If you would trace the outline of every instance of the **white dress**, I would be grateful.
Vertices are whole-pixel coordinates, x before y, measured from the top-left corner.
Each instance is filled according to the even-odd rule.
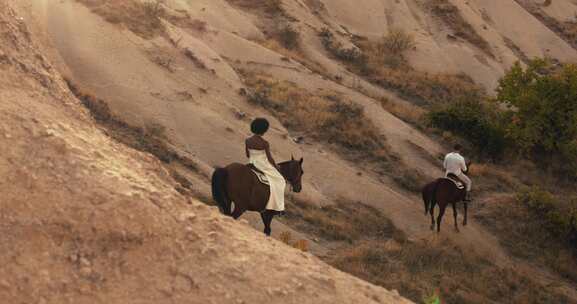
[[[253,150],[249,149],[249,162],[265,174],[270,185],[270,196],[266,208],[268,210],[281,211],[285,211],[284,194],[286,183],[284,178],[276,168],[270,163],[264,150]]]

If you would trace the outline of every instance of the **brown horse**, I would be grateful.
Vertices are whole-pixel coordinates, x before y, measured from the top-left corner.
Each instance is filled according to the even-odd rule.
[[[254,172],[246,165],[238,163],[233,163],[224,168],[217,168],[213,174],[212,179],[212,192],[213,198],[218,204],[220,211],[224,214],[237,219],[246,211],[251,211],[260,212],[265,227],[264,232],[269,237],[271,233],[271,223],[273,218],[278,212],[266,209],[270,193],[269,186],[262,184]],[[297,193],[302,190],[301,181],[304,171],[302,170],[303,158],[298,161],[293,158],[289,161],[285,162],[279,164],[280,172],[285,178],[291,186],[293,191]],[[234,210],[232,210],[232,204],[234,201]]]
[[[439,206],[439,214],[437,218],[437,232],[440,232],[441,221],[446,209],[447,205],[451,203],[453,211],[455,229],[458,233],[459,231],[457,220],[457,210],[456,205],[459,201],[464,203],[464,213],[463,226],[467,226],[467,212],[468,206],[465,200],[466,196],[466,188],[460,189],[455,185],[455,183],[447,178],[440,178],[424,186],[422,191],[422,195],[425,207],[425,215],[430,212],[431,218],[431,224],[430,229],[434,230],[435,223],[434,214],[434,208],[437,203]],[[470,166],[470,162],[467,166],[467,170]],[[463,172],[467,174],[468,170]]]

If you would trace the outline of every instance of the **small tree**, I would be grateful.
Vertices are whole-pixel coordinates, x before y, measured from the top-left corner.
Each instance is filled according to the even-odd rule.
[[[577,66],[572,64],[556,65],[549,61],[537,59],[530,62],[526,68],[522,68],[519,63],[515,64],[507,74],[501,79],[497,92],[497,100],[509,108],[508,114],[509,120],[506,131],[508,136],[520,151],[548,165],[557,160],[561,160],[564,166],[577,164],[577,132]],[[577,171],[572,172],[577,176]]]

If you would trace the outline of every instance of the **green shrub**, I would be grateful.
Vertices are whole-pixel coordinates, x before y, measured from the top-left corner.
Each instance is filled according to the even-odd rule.
[[[481,155],[489,156],[495,160],[502,157],[507,146],[504,129],[500,122],[501,119],[500,114],[491,104],[485,104],[481,101],[477,100],[467,100],[444,105],[435,109],[428,113],[427,117],[431,125],[434,127],[449,131],[462,137],[469,141]]]
[[[577,129],[577,66],[572,64],[559,65],[547,60],[537,59],[530,62],[525,69],[517,62],[501,80],[497,92],[497,101],[508,107],[507,137],[514,143],[518,151],[532,158],[542,165],[547,166],[553,165],[556,170],[572,177],[577,178]]]
[[[569,199],[569,202],[563,202],[549,192],[536,187],[521,191],[517,196],[518,201],[524,204],[533,212],[544,220],[546,224],[546,228],[557,237],[573,241],[577,239],[577,198]]]

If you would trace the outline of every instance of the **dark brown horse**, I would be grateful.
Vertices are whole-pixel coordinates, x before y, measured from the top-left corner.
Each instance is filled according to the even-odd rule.
[[[434,210],[435,205],[439,205],[439,213],[437,219],[437,232],[440,232],[441,221],[447,207],[450,203],[452,205],[455,229],[458,233],[459,231],[457,220],[457,202],[464,202],[464,213],[463,226],[467,226],[467,210],[468,206],[465,200],[466,196],[466,188],[461,189],[457,187],[455,183],[447,178],[440,178],[424,186],[422,191],[422,195],[425,207],[425,215],[430,212],[431,218],[431,224],[430,229],[433,230],[435,225]],[[467,170],[470,166],[470,162],[467,166]],[[467,174],[468,170],[463,172]]]
[[[213,174],[212,179],[212,192],[213,198],[218,204],[220,211],[224,214],[237,219],[246,211],[251,211],[260,212],[265,227],[263,232],[270,237],[271,232],[271,223],[273,218],[278,212],[265,209],[270,195],[270,191],[269,186],[262,184],[254,172],[246,165],[238,163],[233,163],[224,168],[217,168]],[[301,179],[304,172],[302,169],[303,159],[298,161],[293,158],[289,161],[285,162],[279,164],[280,172],[285,178],[291,186],[294,192],[300,192],[302,188],[301,183]],[[232,210],[232,204],[234,201],[234,210]]]

